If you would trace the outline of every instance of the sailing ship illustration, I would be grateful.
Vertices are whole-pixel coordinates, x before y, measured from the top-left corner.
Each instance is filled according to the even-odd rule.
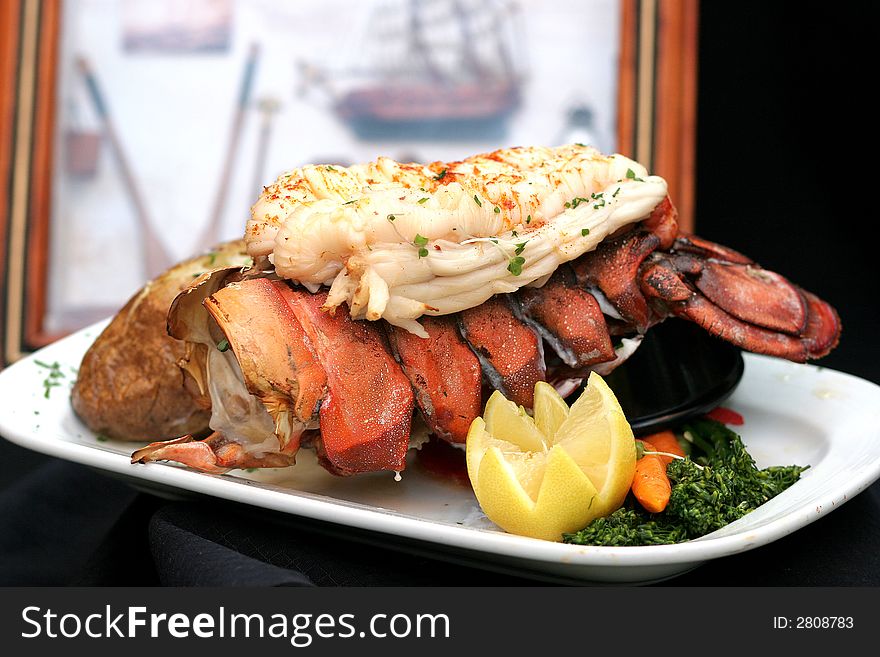
[[[320,87],[329,95],[334,113],[362,140],[461,140],[502,138],[506,132],[508,120],[520,105],[523,76],[523,41],[520,37],[520,13],[516,4],[499,0],[410,0],[379,5],[369,16],[362,44],[356,49],[358,63],[334,73],[304,62],[300,62],[301,94],[311,86]]]

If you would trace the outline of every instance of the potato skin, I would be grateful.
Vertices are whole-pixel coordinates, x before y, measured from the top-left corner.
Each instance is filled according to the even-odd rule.
[[[207,430],[210,416],[210,401],[200,396],[194,381],[179,368],[177,363],[184,355],[184,343],[169,336],[166,329],[166,317],[172,301],[198,274],[211,269],[250,263],[242,239],[217,245],[213,251],[180,263],[149,282],[130,299],[111,321],[83,357],[71,396],[72,406],[82,421],[95,433],[118,440],[148,442],[170,439],[187,434],[196,434]]]

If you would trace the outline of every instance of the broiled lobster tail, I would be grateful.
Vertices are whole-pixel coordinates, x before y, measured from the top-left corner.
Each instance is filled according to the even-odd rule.
[[[403,469],[414,408],[418,410],[432,434],[454,443],[464,443],[470,422],[479,414],[486,391],[497,388],[521,405],[530,406],[535,383],[542,380],[571,385],[598,368],[604,374],[623,362],[648,328],[672,316],[684,318],[743,349],[801,362],[823,356],[836,346],[841,330],[840,318],[830,305],[729,248],[678,231],[674,206],[666,199],[642,222],[603,241],[596,249],[557,269],[542,285],[496,295],[482,304],[453,315],[421,318],[427,339],[381,321],[356,321],[343,312],[325,311],[326,296],[259,273],[224,287],[208,277],[201,291],[175,303],[168,321],[179,338],[206,346],[190,350],[193,358],[207,361],[183,363],[208,388],[211,371],[225,377],[224,387],[210,390],[221,432],[201,442],[186,438],[155,444],[133,454],[137,461],[172,459],[212,473],[233,467],[274,466],[291,463],[302,438],[316,447],[321,462],[334,474]],[[215,348],[222,339],[230,347],[227,353]],[[209,312],[200,316],[202,301]]]

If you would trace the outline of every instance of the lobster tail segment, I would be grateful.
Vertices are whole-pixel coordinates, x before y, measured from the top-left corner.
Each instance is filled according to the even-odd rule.
[[[661,316],[673,315],[693,321],[710,333],[749,351],[780,357],[799,362],[824,356],[837,344],[841,330],[840,318],[832,307],[811,293],[805,291],[778,274],[765,269],[733,250],[693,236],[684,236],[677,239],[669,252],[655,252],[643,263],[639,280],[642,292],[650,301],[655,313]]]
[[[325,311],[326,292],[311,294],[304,289],[289,289],[288,298],[294,314],[305,331],[326,374],[328,392],[319,406],[320,446],[319,453],[329,461],[328,468],[340,475],[382,470],[404,470],[415,400],[410,383],[393,357],[380,325],[376,323],[351,320],[347,313]]]
[[[394,351],[413,387],[417,405],[429,428],[435,435],[452,443],[464,443],[471,423],[480,413],[482,406],[482,391],[481,368],[478,358],[461,336],[454,316],[422,317],[422,325],[428,336],[427,340],[398,327],[388,325],[389,338]]]

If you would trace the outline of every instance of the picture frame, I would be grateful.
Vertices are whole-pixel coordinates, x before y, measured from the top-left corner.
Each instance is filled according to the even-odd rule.
[[[11,0],[0,4],[0,156],[0,289],[3,293],[0,309],[0,340],[3,346],[2,364],[8,364],[64,335],[46,326],[53,173],[58,156],[55,132],[59,100],[57,90],[64,0]],[[698,2],[694,0],[621,0],[619,74],[617,82],[617,151],[632,157],[669,181],[669,192],[677,205],[683,230],[693,230],[696,117],[696,80]]]

